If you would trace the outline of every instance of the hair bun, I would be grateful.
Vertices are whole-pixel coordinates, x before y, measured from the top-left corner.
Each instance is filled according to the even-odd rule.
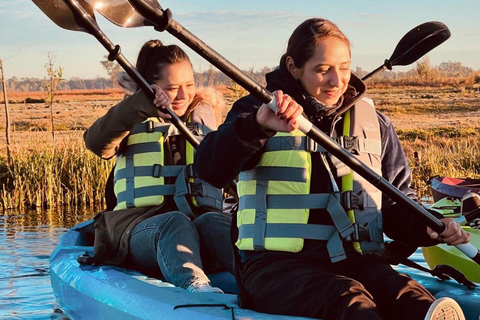
[[[164,46],[161,40],[157,39],[154,39],[149,41],[151,43],[152,47],[159,47]]]

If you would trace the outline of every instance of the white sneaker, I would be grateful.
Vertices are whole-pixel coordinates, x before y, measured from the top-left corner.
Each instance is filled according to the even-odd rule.
[[[435,300],[428,310],[425,320],[465,320],[465,317],[463,313],[461,308],[456,301],[451,298],[446,297],[442,297],[442,298]]]
[[[224,293],[221,289],[217,287],[213,287],[208,284],[204,284],[198,285],[191,284],[187,289],[187,291],[195,293]]]

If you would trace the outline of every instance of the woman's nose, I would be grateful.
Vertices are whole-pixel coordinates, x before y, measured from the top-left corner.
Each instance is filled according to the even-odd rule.
[[[341,82],[342,76],[340,70],[338,70],[333,68],[330,70],[332,70],[329,76],[329,84],[334,87],[338,87],[340,86],[342,81]]]
[[[179,87],[179,90],[178,88],[176,99],[177,99],[181,100],[186,98],[187,94],[186,95],[186,91],[184,87]]]

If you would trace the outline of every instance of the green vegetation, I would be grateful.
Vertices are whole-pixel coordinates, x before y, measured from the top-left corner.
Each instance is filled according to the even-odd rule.
[[[447,137],[441,132],[430,131],[426,131],[424,136],[414,140],[410,139],[406,140],[401,140],[412,171],[412,187],[418,190],[419,193],[425,196],[429,196],[430,192],[428,184],[429,179],[435,175],[444,176],[466,178],[464,177],[476,178],[480,178],[480,134],[477,129],[476,133]]]
[[[66,138],[53,144],[51,139],[31,141],[15,146],[12,150],[12,165],[8,165],[5,155],[0,152],[0,203],[3,210],[17,208],[38,208],[102,204],[105,186],[108,175],[113,165],[113,161],[105,161],[84,148],[83,141],[77,138]]]

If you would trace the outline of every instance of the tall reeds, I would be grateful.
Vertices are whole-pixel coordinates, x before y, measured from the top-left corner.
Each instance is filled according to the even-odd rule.
[[[471,134],[454,137],[443,137],[436,135],[430,135],[424,139],[406,140],[401,140],[412,171],[412,187],[416,189],[422,194],[429,195],[430,191],[428,186],[430,178],[437,175],[442,176],[465,178],[480,178],[480,133],[471,133]]]
[[[84,147],[83,140],[76,135],[69,135],[58,141],[52,143],[51,139],[35,139],[15,145],[12,149],[12,163],[8,165],[5,154],[0,153],[0,203],[3,210],[11,209],[56,207],[60,206],[99,205],[103,204],[105,184],[114,162],[102,160]]]

